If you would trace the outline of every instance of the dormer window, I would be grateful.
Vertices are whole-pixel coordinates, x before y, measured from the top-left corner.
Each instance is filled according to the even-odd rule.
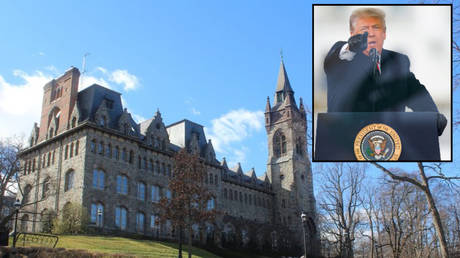
[[[101,127],[105,127],[106,125],[106,117],[105,116],[101,116],[101,118],[99,120],[99,124]]]
[[[277,92],[276,96],[277,100],[277,102],[283,102],[284,98],[284,95],[282,91],[278,92]]]

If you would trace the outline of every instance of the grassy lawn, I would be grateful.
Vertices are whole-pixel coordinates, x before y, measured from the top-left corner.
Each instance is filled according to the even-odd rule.
[[[121,254],[130,255],[138,257],[177,257],[178,253],[178,245],[174,243],[152,241],[150,240],[138,240],[120,237],[98,236],[63,236],[59,236],[59,241],[56,247],[58,248],[75,249],[84,249],[90,252],[113,254]],[[219,257],[202,249],[193,247],[192,251],[193,257]],[[186,252],[187,246],[183,245],[183,257],[188,257],[188,252]],[[18,246],[22,246],[21,245],[18,241]]]

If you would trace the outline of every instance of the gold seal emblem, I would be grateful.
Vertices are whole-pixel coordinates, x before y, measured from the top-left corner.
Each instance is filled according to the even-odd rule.
[[[402,150],[402,146],[400,138],[396,131],[388,125],[382,124],[370,124],[361,129],[355,138],[354,145],[354,151],[356,159],[362,161],[366,160],[373,161],[397,161],[399,158]]]

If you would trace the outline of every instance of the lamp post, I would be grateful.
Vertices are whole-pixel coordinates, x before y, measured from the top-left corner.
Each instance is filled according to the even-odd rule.
[[[17,199],[14,204],[15,212],[15,222],[13,236],[13,247],[17,246],[16,245],[17,235],[17,224],[19,208],[21,207],[21,203],[19,199]]]
[[[307,218],[307,214],[304,212],[301,213],[301,218],[303,226],[304,244],[304,257],[307,258],[307,247],[306,230]]]
[[[97,210],[97,215],[96,226],[98,227],[102,227],[102,209],[99,207]]]

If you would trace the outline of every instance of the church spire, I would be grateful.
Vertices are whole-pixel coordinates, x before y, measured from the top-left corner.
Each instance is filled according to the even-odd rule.
[[[294,93],[290,85],[290,84],[287,73],[285,68],[283,59],[281,59],[279,72],[277,82],[276,92],[275,99],[275,105],[279,103],[282,103],[287,95],[291,95]]]

